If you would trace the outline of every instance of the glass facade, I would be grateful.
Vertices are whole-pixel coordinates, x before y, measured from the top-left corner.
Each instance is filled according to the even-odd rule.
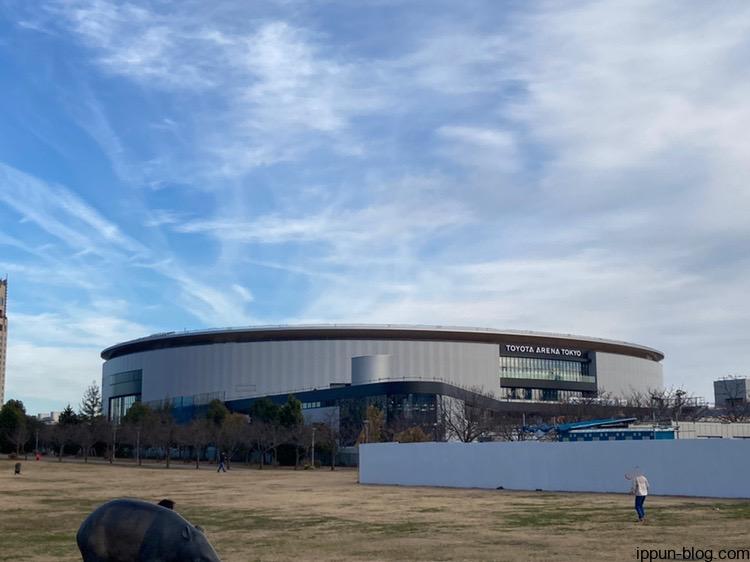
[[[132,370],[114,374],[109,377],[110,388],[110,396],[114,397],[141,393],[142,379],[142,370]]]
[[[133,404],[141,399],[142,385],[142,370],[136,370],[126,371],[114,374],[109,377],[110,390],[109,409],[109,419],[118,424]]]
[[[518,387],[503,387],[500,393],[500,397],[507,400],[549,401],[562,401],[577,398],[581,398],[588,395],[586,392],[565,390],[551,389],[522,388]]]
[[[384,413],[384,422],[392,427],[400,427],[404,429],[415,426],[420,426],[428,433],[433,430],[438,419],[437,414],[437,403],[438,397],[434,394],[408,393],[410,394],[392,394],[376,395],[359,398],[346,398],[338,400],[340,425],[342,443],[349,445],[353,444],[363,427],[366,416],[367,406],[374,405]]]
[[[538,379],[560,381],[595,383],[595,377],[589,375],[588,363],[583,362],[553,359],[509,356],[499,356],[500,378]]]
[[[508,399],[519,400],[533,400],[533,389],[529,388],[506,388],[505,391],[505,395]]]
[[[132,395],[120,396],[109,399],[109,414],[112,421],[116,423],[120,423],[122,419],[133,404],[140,400],[141,394],[134,394]]]
[[[142,370],[133,370],[117,373],[111,376],[110,380],[112,385],[115,385],[132,382],[140,382],[142,379]]]

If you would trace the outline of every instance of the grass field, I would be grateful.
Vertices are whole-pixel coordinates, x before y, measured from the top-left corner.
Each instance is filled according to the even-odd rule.
[[[358,485],[355,470],[260,470],[237,467],[227,473],[218,474],[208,465],[199,470],[178,465],[170,471],[156,465],[141,468],[94,463],[39,461],[23,462],[23,475],[13,476],[13,461],[0,460],[0,560],[81,560],[75,542],[76,529],[88,513],[99,504],[114,497],[136,497],[155,501],[167,497],[175,501],[177,510],[194,523],[202,525],[224,562],[264,560],[636,560],[636,549],[692,546],[714,549],[714,560],[720,548],[750,548],[750,502],[686,498],[649,497],[646,505],[649,519],[646,525],[636,525],[631,496],[624,495],[537,493],[372,486]]]

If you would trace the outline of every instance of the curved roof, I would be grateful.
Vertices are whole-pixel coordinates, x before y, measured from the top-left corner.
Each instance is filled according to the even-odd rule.
[[[159,349],[211,344],[268,341],[347,339],[413,340],[432,341],[462,341],[466,342],[523,344],[532,341],[536,344],[574,346],[590,350],[614,353],[659,361],[664,358],[664,354],[656,349],[626,342],[566,334],[511,330],[498,330],[482,328],[438,326],[400,325],[310,325],[266,326],[158,333],[145,337],[116,344],[103,350],[100,356],[106,360],[134,353]]]

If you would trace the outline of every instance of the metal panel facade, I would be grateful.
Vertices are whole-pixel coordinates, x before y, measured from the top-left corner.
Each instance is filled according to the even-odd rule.
[[[145,402],[207,393],[224,392],[224,400],[234,400],[246,397],[297,392],[304,390],[329,388],[330,383],[351,383],[351,359],[356,356],[390,354],[390,371],[388,380],[426,380],[441,381],[465,388],[480,388],[487,392],[497,392],[499,388],[498,360],[499,348],[497,344],[468,342],[389,340],[306,340],[302,341],[275,341],[215,344],[150,350],[113,358],[104,363],[102,387],[105,408],[110,394],[110,377],[116,373],[137,369],[143,370],[142,398]]]
[[[663,387],[663,376],[661,363],[639,358],[600,352],[596,352],[595,357],[597,384],[600,393],[609,393],[615,397],[626,398],[636,392],[643,393]]]

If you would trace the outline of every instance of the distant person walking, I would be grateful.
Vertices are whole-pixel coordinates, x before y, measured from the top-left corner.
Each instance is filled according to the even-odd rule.
[[[226,468],[227,456],[225,452],[221,452],[220,456],[220,460],[217,472],[222,472],[220,471],[226,472]]]
[[[627,479],[632,480],[631,492],[635,497],[635,509],[637,513],[639,522],[642,523],[645,521],[645,512],[644,503],[648,494],[649,484],[648,480],[644,474],[637,472],[634,476],[626,475]]]

